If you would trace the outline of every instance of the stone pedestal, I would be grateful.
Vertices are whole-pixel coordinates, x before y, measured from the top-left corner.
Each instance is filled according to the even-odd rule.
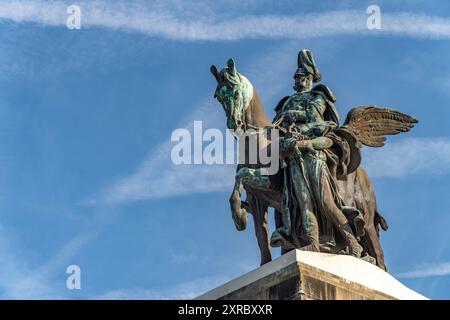
[[[287,299],[306,300],[341,300],[382,299],[399,299],[414,300],[427,298],[405,286],[393,277],[376,266],[362,260],[349,256],[293,250],[269,263],[262,266],[224,284],[196,298],[206,300],[245,300],[249,299],[266,300],[283,300]]]

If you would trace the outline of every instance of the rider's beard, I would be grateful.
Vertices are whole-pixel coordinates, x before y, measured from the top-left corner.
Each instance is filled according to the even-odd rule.
[[[311,84],[307,77],[304,79],[298,81],[297,83],[297,80],[294,84],[294,89],[295,91],[301,93],[299,92],[309,91],[311,88]]]
[[[295,83],[294,86],[294,90],[297,92],[302,92],[303,90],[303,86],[304,88],[303,84],[299,83]]]

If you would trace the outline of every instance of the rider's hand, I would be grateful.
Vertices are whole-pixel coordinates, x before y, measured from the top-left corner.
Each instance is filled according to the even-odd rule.
[[[297,141],[297,146],[300,151],[314,151],[315,153],[315,150],[311,141],[309,140],[299,140],[301,141]]]
[[[282,141],[282,148],[285,149],[290,149],[296,146],[296,144],[297,140],[293,137],[291,136],[287,136],[289,137],[284,137]]]

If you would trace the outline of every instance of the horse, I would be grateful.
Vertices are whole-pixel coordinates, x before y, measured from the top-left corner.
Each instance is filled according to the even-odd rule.
[[[275,175],[264,175],[262,170],[266,165],[259,161],[251,163],[247,161],[249,152],[248,144],[244,147],[246,162],[239,164],[237,168],[234,187],[230,199],[230,205],[235,226],[240,231],[245,229],[247,224],[247,212],[253,215],[255,233],[260,251],[261,265],[272,261],[270,247],[268,217],[268,208],[272,207],[275,211],[275,221],[276,227],[281,226],[282,181],[281,170]],[[271,142],[269,137],[262,133],[263,129],[272,126],[255,88],[245,76],[238,72],[234,61],[229,59],[226,67],[219,72],[216,66],[212,65],[210,70],[218,83],[213,97],[223,106],[227,120],[227,127],[231,130],[254,130],[258,143],[258,147],[270,149]],[[376,265],[382,269],[387,270],[384,259],[384,254],[380,242],[380,228],[387,231],[387,223],[378,211],[373,187],[367,174],[360,165],[353,173],[347,175],[346,180],[338,180],[338,190],[346,205],[357,208],[362,214],[365,222],[363,235],[360,237],[359,241],[364,250],[363,252],[374,258]],[[244,188],[247,195],[246,202],[240,199]],[[281,248],[282,254],[290,250]],[[238,139],[240,145],[243,139]]]

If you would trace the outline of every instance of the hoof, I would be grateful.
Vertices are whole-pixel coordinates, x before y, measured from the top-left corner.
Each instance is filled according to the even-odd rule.
[[[362,258],[361,257],[363,250],[362,246],[358,244],[355,240],[356,243],[353,243],[353,240],[352,242],[349,246],[349,254],[355,257],[360,258]]]
[[[365,256],[361,257],[361,260],[363,260],[372,264],[376,265],[376,259],[373,257],[367,254]]]
[[[270,246],[275,247],[288,247],[289,245],[288,241],[287,241],[283,235],[279,230],[275,230],[272,234],[270,240]]]

